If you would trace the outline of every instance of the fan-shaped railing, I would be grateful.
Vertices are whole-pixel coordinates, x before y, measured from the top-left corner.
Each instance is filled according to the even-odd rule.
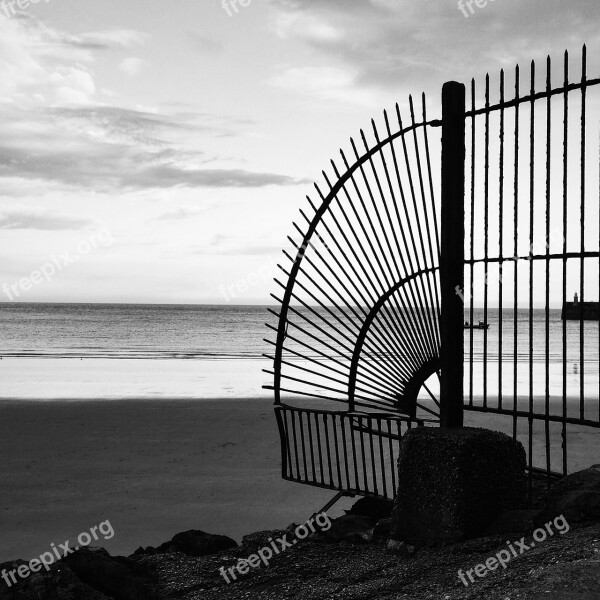
[[[284,477],[335,489],[393,495],[395,446],[406,428],[439,420],[440,311],[438,198],[434,195],[438,170],[432,163],[431,145],[441,143],[433,122],[427,122],[425,99],[423,95],[420,120],[416,120],[413,99],[409,101],[410,120],[405,125],[397,105],[393,121],[385,112],[383,136],[373,120],[371,141],[362,130],[359,143],[350,140],[351,156],[340,150],[342,168],[332,160],[332,175],[323,172],[327,192],[316,186],[318,201],[307,198],[311,213],[300,211],[304,225],[294,224],[299,239],[289,238],[294,252],[283,251],[288,262],[279,266],[286,284],[276,280],[283,294],[274,296],[281,308],[272,312],[278,318],[278,327],[270,326],[275,333],[273,361],[274,393],[283,446]],[[336,466],[329,472],[331,456],[341,470],[338,478]],[[342,477],[346,470],[354,479]]]
[[[597,143],[600,133],[600,77],[589,78],[585,46],[575,82],[570,81],[570,58],[565,52],[559,86],[554,88],[550,58],[541,72],[532,61],[526,86],[518,66],[514,74],[514,93],[501,71],[496,101],[489,76],[482,87],[472,80],[469,111],[465,105],[465,86],[450,81],[442,90],[442,120],[427,121],[424,96],[419,120],[410,99],[408,124],[403,122],[397,105],[393,122],[385,112],[383,136],[373,122],[370,136],[361,131],[360,144],[351,139],[351,159],[342,151],[340,166],[332,161],[332,175],[323,174],[327,191],[316,186],[318,201],[308,200],[312,215],[300,210],[304,224],[294,225],[299,236],[281,269],[287,284],[277,281],[283,294],[273,296],[280,304],[273,342],[273,386],[281,441],[283,478],[352,493],[392,496],[395,489],[395,465],[400,437],[411,427],[441,423],[447,427],[462,427],[464,410],[469,424],[504,431],[522,442],[527,452],[530,497],[536,475],[541,473],[549,486],[551,479],[599,462],[600,396],[600,160]]]

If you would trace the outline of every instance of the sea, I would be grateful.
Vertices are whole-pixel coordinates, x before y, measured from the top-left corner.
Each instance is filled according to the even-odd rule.
[[[265,372],[273,363],[262,355],[273,351],[264,338],[274,339],[274,334],[264,323],[277,324],[266,306],[196,305],[0,303],[0,400],[64,400],[150,398],[171,399],[246,398],[268,397],[273,393],[262,388],[272,382],[272,376]],[[490,395],[496,394],[501,374],[503,395],[513,394],[515,374],[519,395],[528,395],[532,376],[536,395],[544,395],[547,385],[553,397],[561,396],[565,381],[569,396],[585,395],[599,397],[598,365],[600,337],[597,322],[584,322],[584,345],[580,344],[580,323],[568,321],[566,353],[563,358],[563,326],[559,310],[550,310],[548,316],[548,334],[546,338],[546,310],[534,309],[531,319],[533,334],[529,335],[530,318],[527,310],[518,310],[516,322],[512,310],[488,309],[489,332],[473,331],[473,362],[469,364],[471,332],[465,330],[466,386],[469,392],[471,370],[476,395],[481,395],[484,385]],[[475,309],[474,322],[485,318],[482,309]],[[516,368],[514,357],[514,332],[517,336]],[[499,360],[500,336],[502,340],[502,367]]]

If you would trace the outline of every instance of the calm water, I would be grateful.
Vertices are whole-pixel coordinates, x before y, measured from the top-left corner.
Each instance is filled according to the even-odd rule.
[[[271,378],[261,371],[270,364],[261,355],[272,350],[262,339],[275,337],[264,325],[275,321],[265,307],[248,306],[43,304],[0,304],[0,357],[0,398],[42,398],[167,397],[252,397],[270,395],[261,389]],[[552,395],[560,395],[564,379],[568,380],[569,394],[577,393],[584,373],[586,393],[598,395],[598,322],[585,322],[583,353],[580,345],[579,322],[566,323],[567,339],[565,365],[563,369],[563,324],[558,310],[550,310],[547,342],[544,310],[535,310],[532,317],[533,333],[529,336],[529,313],[525,310],[518,311],[516,329],[512,310],[503,310],[501,325],[499,310],[491,309],[488,314],[489,331],[473,331],[474,384],[476,395],[483,385],[483,357],[486,346],[489,359],[486,376],[489,393],[493,393],[499,377],[499,341],[502,336],[502,374],[505,393],[511,393],[516,373],[519,394],[526,393],[529,385],[529,353],[532,357],[535,394],[543,394],[546,378],[546,354]],[[517,335],[517,369],[515,373],[513,358],[515,330]],[[469,351],[470,333],[465,330],[465,351]],[[483,320],[483,311],[475,310],[474,321]]]
[[[100,358],[150,358],[231,359],[260,358],[265,349],[263,339],[267,332],[264,324],[269,314],[265,307],[143,305],[69,304],[0,304],[0,325],[2,336],[0,343],[0,355],[7,357]]]

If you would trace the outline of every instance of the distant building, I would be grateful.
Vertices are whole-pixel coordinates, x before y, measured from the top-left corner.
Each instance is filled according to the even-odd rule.
[[[562,320],[600,320],[600,302],[579,302],[578,295],[579,294],[575,293],[573,302],[564,302],[561,315]]]

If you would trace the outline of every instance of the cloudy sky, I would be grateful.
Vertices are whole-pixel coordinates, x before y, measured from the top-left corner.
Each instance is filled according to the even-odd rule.
[[[493,0],[466,18],[453,0],[251,0],[248,6],[224,9],[220,0],[42,0],[13,15],[8,4],[0,4],[0,284],[12,284],[53,262],[56,274],[20,293],[20,301],[172,302],[224,302],[226,289],[234,290],[238,302],[266,302],[273,287],[269,279],[299,208],[321,171],[350,137],[397,101],[404,105],[409,93],[428,93],[435,114],[440,85],[451,78],[462,81],[550,55],[558,58],[567,47],[578,57],[582,43],[588,44],[592,72],[600,49],[600,3],[596,0]]]

